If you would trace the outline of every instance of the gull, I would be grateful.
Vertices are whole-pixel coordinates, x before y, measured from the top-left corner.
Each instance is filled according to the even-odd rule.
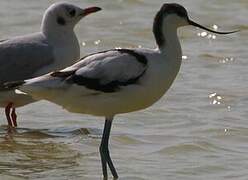
[[[180,43],[177,34],[177,29],[184,26],[191,25],[201,28],[214,33],[223,34],[230,34],[238,31],[224,32],[220,32],[214,31],[196,23],[189,18],[186,10],[183,6],[173,3],[167,3],[162,5],[161,9],[156,14],[153,25],[153,31],[158,48],[154,49],[114,49],[96,53],[84,57],[77,63],[62,70],[49,73],[45,75],[24,81],[6,83],[3,88],[9,89],[18,89],[23,92],[30,94],[34,99],[44,99],[61,106],[71,112],[105,117],[105,122],[102,139],[99,150],[101,156],[102,170],[104,179],[108,178],[107,169],[107,165],[116,180],[118,175],[110,156],[108,147],[109,143],[109,137],[114,116],[118,114],[131,112],[147,108],[160,99],[170,87],[175,79],[181,66],[182,58],[182,53]]]
[[[80,57],[80,48],[78,40],[74,32],[75,25],[85,16],[94,12],[101,10],[99,7],[93,7],[82,9],[72,4],[64,2],[51,5],[44,13],[41,25],[41,31],[36,33],[15,37],[0,41],[0,84],[10,81],[25,80],[23,79],[31,78],[42,75],[54,70],[58,70],[66,67],[77,61]],[[5,107],[5,112],[9,127],[17,127],[16,119],[17,117],[15,110],[16,107],[23,106],[34,101],[33,97],[23,94],[17,94],[13,91],[7,91],[3,92],[0,92],[0,107]]]

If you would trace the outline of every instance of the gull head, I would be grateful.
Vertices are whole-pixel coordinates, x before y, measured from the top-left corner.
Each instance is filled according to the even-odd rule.
[[[97,7],[92,7],[86,8],[84,9],[69,3],[63,2],[59,2],[61,3],[57,3],[53,4],[45,11],[42,22],[42,30],[45,30],[50,28],[53,29],[59,30],[66,29],[73,30],[73,29],[78,22],[84,17],[90,14],[101,10],[101,8]]]

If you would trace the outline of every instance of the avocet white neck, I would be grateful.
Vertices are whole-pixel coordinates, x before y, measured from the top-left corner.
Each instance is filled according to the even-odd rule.
[[[174,15],[167,15],[165,18],[163,15],[159,15],[158,13],[158,15],[155,19],[154,24],[154,28],[153,30],[154,34],[158,47],[162,54],[166,54],[166,56],[174,59],[174,61],[180,61],[181,63],[182,52],[180,42],[178,38],[177,32],[178,24],[178,18]]]
[[[177,27],[174,22],[175,20],[172,16],[174,15],[170,15],[166,17],[165,16],[162,27],[162,31],[164,38],[164,42],[159,48],[162,53],[166,53],[167,55],[167,56],[175,58],[174,60],[179,60],[181,61],[182,56],[182,52],[180,42],[177,33]]]

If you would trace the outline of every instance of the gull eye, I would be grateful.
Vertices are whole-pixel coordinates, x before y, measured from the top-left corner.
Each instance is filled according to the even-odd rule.
[[[76,14],[76,10],[75,9],[71,9],[70,11],[69,9],[69,13],[71,17],[74,17]]]
[[[58,17],[57,18],[57,22],[58,24],[63,26],[66,25],[66,22],[64,18],[60,16]]]

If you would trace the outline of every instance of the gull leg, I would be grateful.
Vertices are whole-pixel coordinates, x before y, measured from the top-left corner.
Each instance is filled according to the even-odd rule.
[[[17,118],[16,111],[15,112],[15,107],[13,107],[12,110],[11,114],[12,122],[15,128],[16,126],[17,128],[17,120],[16,122]]]
[[[102,168],[104,180],[107,180],[108,177],[107,172],[107,163],[109,167],[114,178],[114,179],[118,179],[118,175],[112,161],[110,156],[108,147],[109,141],[109,137],[111,129],[112,123],[113,118],[112,117],[110,118],[106,118],[105,121],[104,129],[102,138],[100,148],[99,147],[100,151],[102,166]]]
[[[8,122],[8,126],[10,127],[14,127],[11,119],[10,112],[13,105],[13,103],[8,103],[8,104],[5,108],[5,114]]]

